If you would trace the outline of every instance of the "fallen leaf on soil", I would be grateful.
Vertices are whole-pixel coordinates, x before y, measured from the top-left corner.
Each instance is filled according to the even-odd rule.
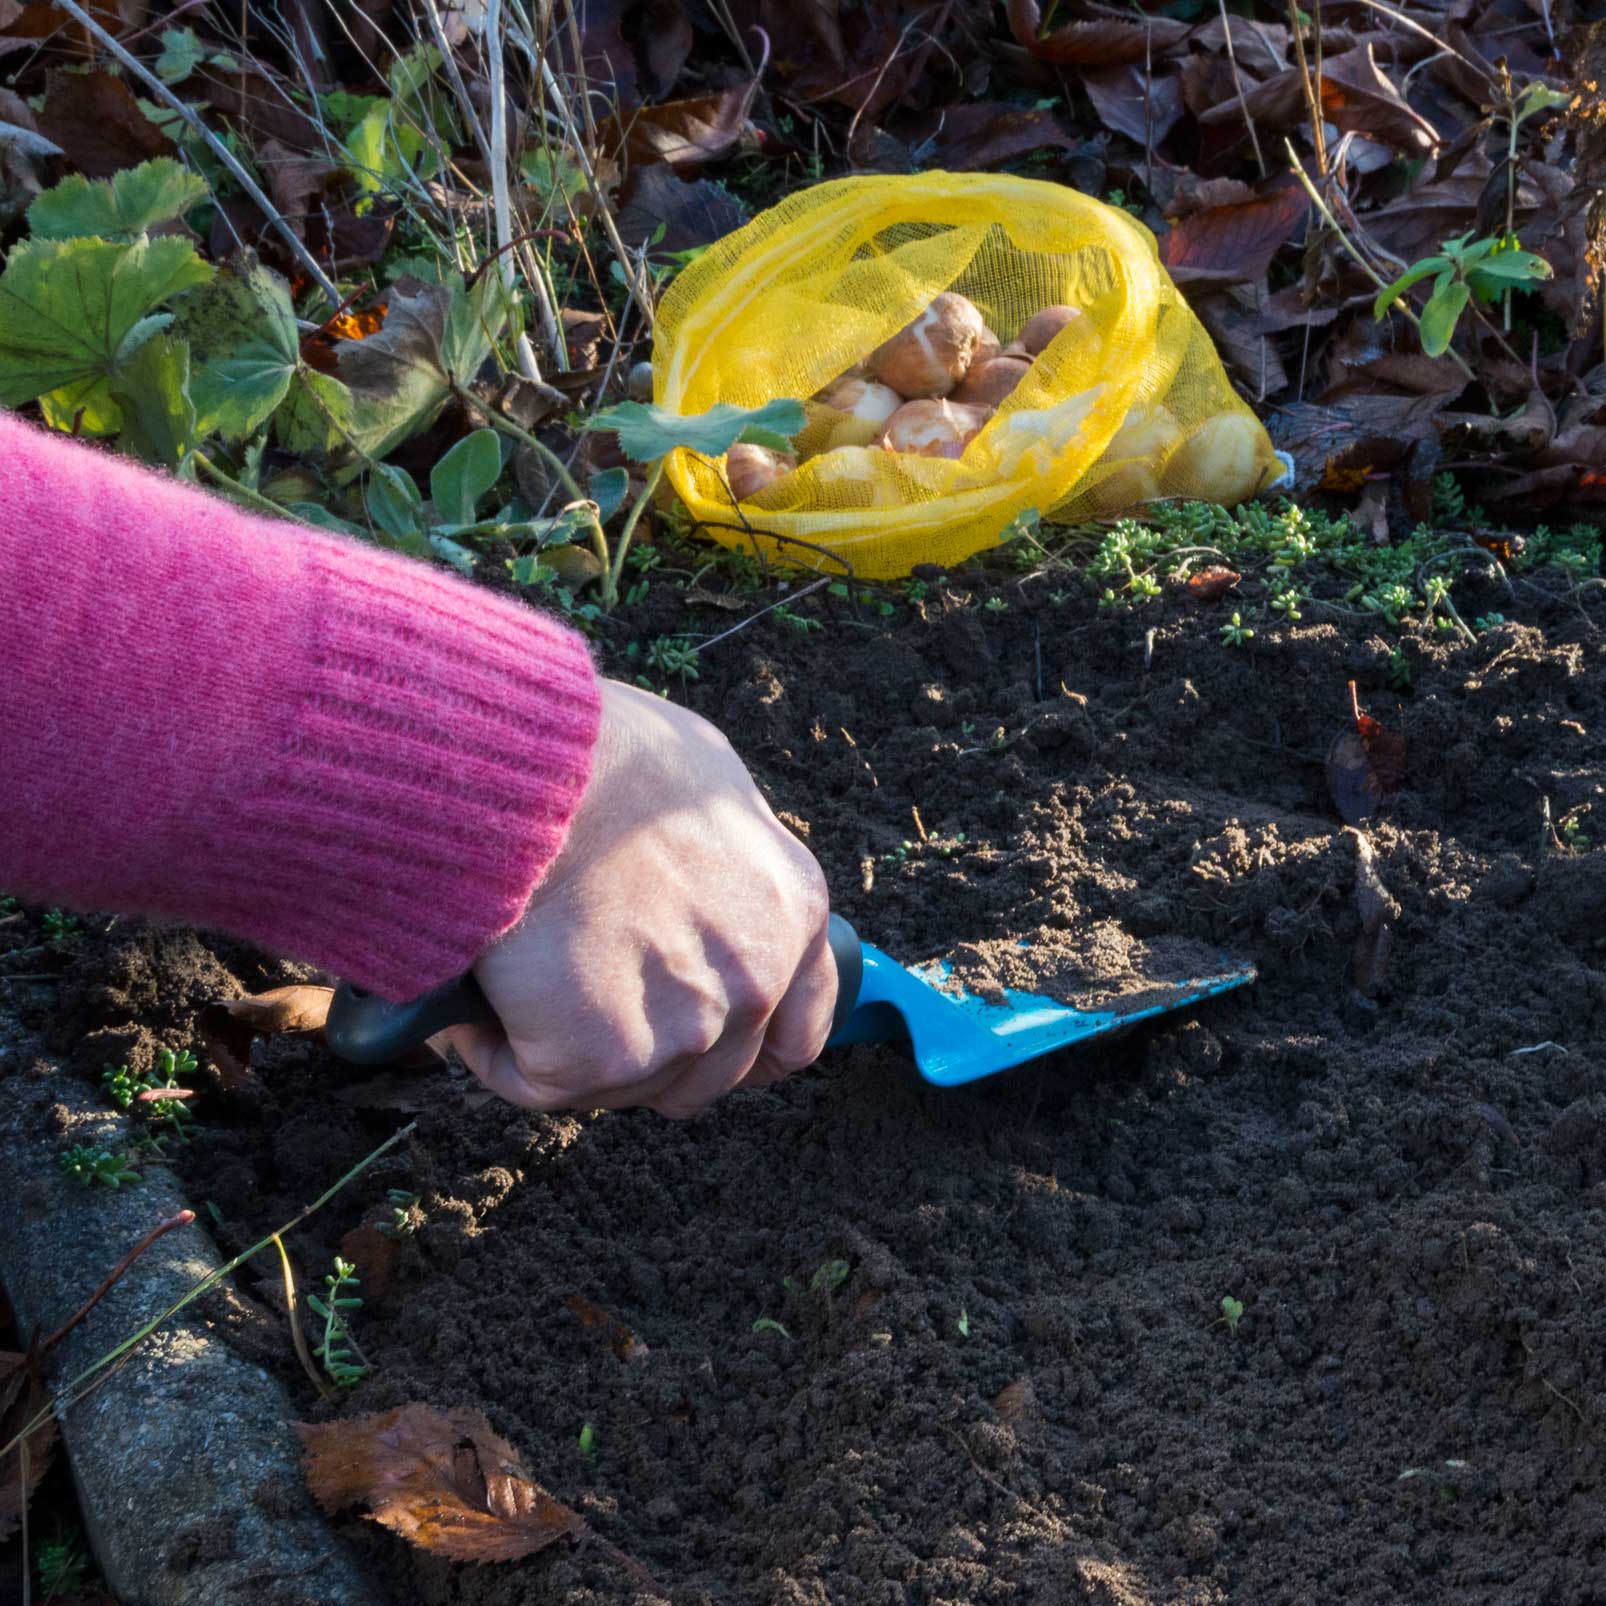
[[[632,166],[646,166],[662,162],[679,175],[691,177],[736,146],[748,127],[757,81],[744,86],[708,95],[640,109],[622,126],[613,118],[598,126],[598,138],[606,152],[615,156],[622,148]]]
[[[309,1488],[326,1511],[334,1512],[356,1505],[367,1506],[370,1517],[422,1549],[460,1561],[483,1562],[520,1559],[585,1530],[583,1520],[530,1479],[512,1446],[495,1434],[482,1412],[461,1406],[444,1412],[416,1401],[385,1412],[319,1424],[297,1423]]]
[[[1355,681],[1349,684],[1354,729],[1342,732],[1333,742],[1325,764],[1329,788],[1341,816],[1351,825],[1358,825],[1397,793],[1403,780],[1405,753],[1403,734],[1385,729],[1378,721],[1360,710]]]
[[[39,132],[59,145],[75,168],[90,178],[107,178],[152,157],[177,155],[175,145],[140,109],[137,98],[122,79],[105,70],[84,73],[64,71],[52,72],[43,108],[38,115]]]
[[[1358,830],[1355,834],[1357,851],[1355,901],[1362,925],[1353,950],[1352,971],[1355,988],[1364,996],[1373,998],[1382,986],[1392,945],[1394,924],[1401,908],[1388,892],[1377,870],[1371,839]]]
[[[990,101],[944,107],[939,114],[924,116],[913,132],[931,143],[934,158],[948,171],[967,171],[997,165],[1045,148],[1073,146],[1077,139],[1052,111]]]
[[[622,239],[633,245],[656,238],[656,249],[673,253],[702,247],[745,225],[750,216],[736,196],[712,179],[679,180],[665,163],[657,163],[635,171],[617,219]]]
[[[1034,1418],[1037,1414],[1037,1399],[1034,1386],[1029,1377],[1023,1377],[1004,1387],[991,1401],[992,1408],[1003,1421],[1013,1426]]]
[[[225,1090],[234,1094],[244,1091],[252,1085],[251,1050],[257,1036],[322,1032],[334,989],[300,984],[272,989],[261,994],[211,1002],[200,1011],[198,1024],[209,1062],[214,1067]]]
[[[577,1293],[564,1296],[563,1304],[573,1312],[585,1328],[597,1330],[600,1335],[606,1338],[616,1357],[625,1362],[634,1363],[645,1359],[650,1352],[647,1345],[639,1340],[624,1323],[610,1313]]]
[[[1042,7],[1034,0],[1009,0],[1006,8],[1009,24],[1015,39],[1039,59],[1061,64],[1100,67],[1151,61],[1189,36],[1189,25],[1175,19],[1149,15],[1136,22],[1113,17],[1071,22],[1042,34]]]
[[[1217,600],[1238,583],[1241,577],[1238,573],[1222,566],[1209,566],[1189,576],[1186,583],[1187,594],[1195,601],[1210,602]]]
[[[399,1239],[371,1224],[363,1224],[343,1235],[340,1247],[340,1257],[356,1266],[361,1278],[363,1294],[369,1298],[380,1298],[387,1292],[393,1281],[400,1250]]]
[[[1264,278],[1272,259],[1308,210],[1309,202],[1301,188],[1284,185],[1240,202],[1197,211],[1177,224],[1160,242],[1160,256],[1177,284],[1257,282]]]
[[[1145,75],[1141,62],[1105,68],[1089,68],[1082,72],[1082,84],[1105,127],[1123,135],[1146,148],[1162,143],[1185,112],[1180,79],[1174,72]]]

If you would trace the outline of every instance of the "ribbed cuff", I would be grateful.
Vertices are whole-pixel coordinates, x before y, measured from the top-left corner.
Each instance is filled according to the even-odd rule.
[[[245,796],[215,840],[251,870],[229,891],[217,887],[210,921],[395,1000],[411,997],[466,970],[484,949],[517,921],[563,841],[587,781],[600,718],[600,692],[584,640],[548,618],[441,573],[342,543],[312,541],[305,562],[308,629],[303,686],[279,733],[277,762]]]

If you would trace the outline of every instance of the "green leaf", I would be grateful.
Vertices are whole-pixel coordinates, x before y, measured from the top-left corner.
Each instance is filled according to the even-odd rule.
[[[288,286],[281,277],[252,260],[239,269],[224,267],[212,282],[188,293],[175,306],[176,330],[190,340],[196,372],[192,389],[203,434],[219,433],[231,441],[251,435],[283,400],[300,363],[299,335]]]
[[[785,451],[791,446],[791,438],[805,427],[806,416],[800,402],[781,399],[750,410],[722,403],[701,414],[680,415],[651,403],[625,402],[600,411],[581,422],[582,429],[616,431],[621,448],[633,460],[650,463],[681,447],[709,457],[723,456],[738,441]]]
[[[382,532],[396,539],[404,541],[418,537],[421,533],[422,496],[415,482],[405,470],[393,465],[381,464],[376,467],[367,487],[365,502],[369,515]]]
[[[128,239],[174,220],[208,197],[206,182],[174,160],[164,156],[116,173],[110,181],[89,179],[74,174],[35,198],[27,213],[33,239],[67,239],[96,236],[107,239]]]
[[[628,471],[623,468],[613,468],[594,474],[588,481],[587,489],[591,500],[597,504],[599,522],[605,525],[623,503],[629,484]]]
[[[205,58],[206,50],[193,30],[186,28],[164,29],[160,36],[163,48],[154,66],[159,77],[169,85],[180,83],[194,72]]]
[[[189,394],[190,354],[187,342],[166,335],[145,341],[112,385],[112,395],[122,410],[122,440],[124,447],[145,461],[180,470],[198,443],[196,410]]]
[[[358,535],[362,533],[359,527],[335,515],[321,504],[308,501],[297,501],[284,504],[287,511],[300,521],[314,527],[350,535]]]
[[[1469,278],[1476,289],[1500,293],[1509,288],[1525,288],[1539,281],[1547,280],[1553,276],[1553,269],[1546,260],[1534,253],[1519,248],[1493,254],[1470,271]]]
[[[273,415],[274,432],[280,444],[293,453],[321,454],[349,442],[355,427],[355,404],[350,391],[338,379],[304,366],[296,370],[284,400]]]
[[[493,430],[486,428],[477,430],[458,442],[443,455],[431,472],[431,499],[443,523],[464,525],[473,522],[478,502],[494,485],[501,474],[502,460],[499,439]]]
[[[114,433],[122,420],[109,383],[135,351],[124,349],[131,333],[162,304],[213,274],[187,241],[174,238],[140,239],[128,246],[95,239],[27,242],[14,248],[0,280],[0,405],[14,407],[42,397],[47,418],[57,427],[69,427],[81,407],[86,434]]]
[[[396,186],[410,174],[424,149],[424,138],[420,131],[405,119],[393,102],[386,100],[375,105],[354,127],[344,143],[348,160],[344,164],[368,199],[358,203],[356,210],[361,214],[371,205],[371,197]]]
[[[383,328],[363,341],[342,343],[338,356],[340,375],[351,388],[356,407],[354,437],[368,455],[382,458],[403,441],[429,425],[456,384],[468,384],[485,362],[507,318],[510,303],[500,275],[493,272],[482,275],[471,292],[456,273],[440,285],[401,280],[393,287]]]
[[[473,577],[476,560],[471,550],[457,542],[444,536],[438,531],[432,531],[428,538],[429,550],[465,576]]]
[[[1431,357],[1441,356],[1449,348],[1458,320],[1470,297],[1470,289],[1466,282],[1453,280],[1446,282],[1442,277],[1421,314],[1421,335],[1423,351]]]
[[[1420,260],[1378,294],[1374,304],[1374,320],[1381,320],[1387,310],[1418,282],[1448,267],[1450,263],[1444,256]]]

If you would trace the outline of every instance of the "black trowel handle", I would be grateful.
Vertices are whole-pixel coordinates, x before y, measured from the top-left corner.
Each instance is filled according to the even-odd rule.
[[[449,1026],[464,1024],[493,1024],[498,1019],[472,973],[467,973],[413,1000],[396,1004],[343,983],[336,988],[325,1026],[326,1042],[335,1055],[357,1065],[375,1065],[393,1062]],[[835,913],[829,921],[829,940],[838,975],[838,990],[832,1025],[833,1035],[840,1030],[854,1006],[861,985],[863,964],[861,943],[851,924]]]

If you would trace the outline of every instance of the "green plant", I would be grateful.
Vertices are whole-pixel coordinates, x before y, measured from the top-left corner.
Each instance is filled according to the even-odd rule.
[[[801,633],[823,630],[823,621],[813,617],[796,613],[789,605],[781,604],[771,609],[774,619]]]
[[[647,666],[665,675],[679,675],[683,680],[699,678],[698,648],[687,639],[660,635],[647,648],[645,658]]]
[[[1504,615],[1498,611],[1477,617],[1473,622],[1474,631],[1481,633],[1497,628],[1506,622]]]
[[[924,601],[930,591],[930,584],[923,579],[913,578],[904,583],[903,592],[905,599],[909,604],[914,605]]]
[[[1581,853],[1587,851],[1591,845],[1591,839],[1583,832],[1580,816],[1588,812],[1589,805],[1582,805],[1561,817],[1557,824],[1558,834],[1563,847],[1568,853]]]
[[[1471,299],[1486,305],[1515,289],[1530,289],[1553,274],[1546,260],[1520,248],[1514,233],[1472,241],[1470,233],[1443,244],[1439,254],[1419,260],[1379,293],[1374,302],[1374,320],[1379,320],[1419,282],[1432,277],[1435,285],[1419,316],[1422,350],[1431,357],[1441,356],[1449,349],[1459,320]]]
[[[1300,604],[1304,599],[1299,589],[1295,587],[1288,587],[1275,593],[1271,600],[1270,606],[1276,612],[1282,614],[1285,620],[1291,623],[1302,619],[1303,615],[1300,609]]]
[[[1230,1295],[1223,1295],[1220,1302],[1221,1316],[1217,1319],[1218,1323],[1224,1323],[1228,1326],[1230,1333],[1236,1336],[1240,1322],[1244,1313],[1244,1306],[1242,1302]]]
[[[67,914],[58,908],[50,908],[41,916],[41,925],[45,939],[53,945],[60,946],[81,934],[81,926],[77,918]]]
[[[595,1434],[594,1427],[589,1421],[582,1425],[578,1438],[578,1451],[584,1457],[589,1459],[595,1456]]]
[[[1402,647],[1395,647],[1390,653],[1387,678],[1390,688],[1401,693],[1408,692],[1412,685],[1412,667]]]
[[[809,1288],[810,1292],[818,1296],[828,1297],[841,1287],[851,1273],[850,1263],[844,1260],[830,1260],[819,1266],[810,1279]]]
[[[956,1325],[961,1337],[968,1339],[970,1335],[970,1323],[967,1311],[963,1307],[957,1319]]]
[[[411,1236],[416,1232],[417,1224],[414,1219],[414,1212],[418,1209],[420,1195],[403,1189],[392,1188],[387,1191],[387,1198],[391,1211],[390,1219],[380,1224],[378,1230],[390,1237],[399,1238]]]
[[[361,1283],[355,1267],[337,1255],[333,1260],[334,1272],[324,1277],[325,1295],[307,1294],[307,1304],[324,1322],[322,1338],[313,1349],[331,1380],[338,1388],[353,1388],[370,1370],[370,1366],[356,1355],[346,1313],[359,1309],[364,1301],[354,1293]]]
[[[790,1342],[792,1337],[785,1327],[777,1320],[767,1317],[761,1317],[755,1321],[751,1330],[755,1333],[764,1332],[773,1332],[777,1333]]]
[[[1228,622],[1220,627],[1220,635],[1223,645],[1233,647],[1245,647],[1256,634],[1255,630],[1243,624],[1239,612],[1235,611]]]
[[[53,1597],[75,1594],[82,1589],[86,1581],[90,1563],[83,1536],[75,1530],[70,1530],[39,1542],[35,1552],[35,1564],[41,1598],[48,1603]]]
[[[114,1189],[143,1180],[141,1173],[129,1167],[126,1156],[91,1145],[76,1145],[58,1157],[62,1169],[72,1180],[86,1187],[97,1184]]]
[[[1005,599],[997,595],[987,598],[983,605],[984,611],[993,612],[1005,612],[1009,610],[1009,602]]]

